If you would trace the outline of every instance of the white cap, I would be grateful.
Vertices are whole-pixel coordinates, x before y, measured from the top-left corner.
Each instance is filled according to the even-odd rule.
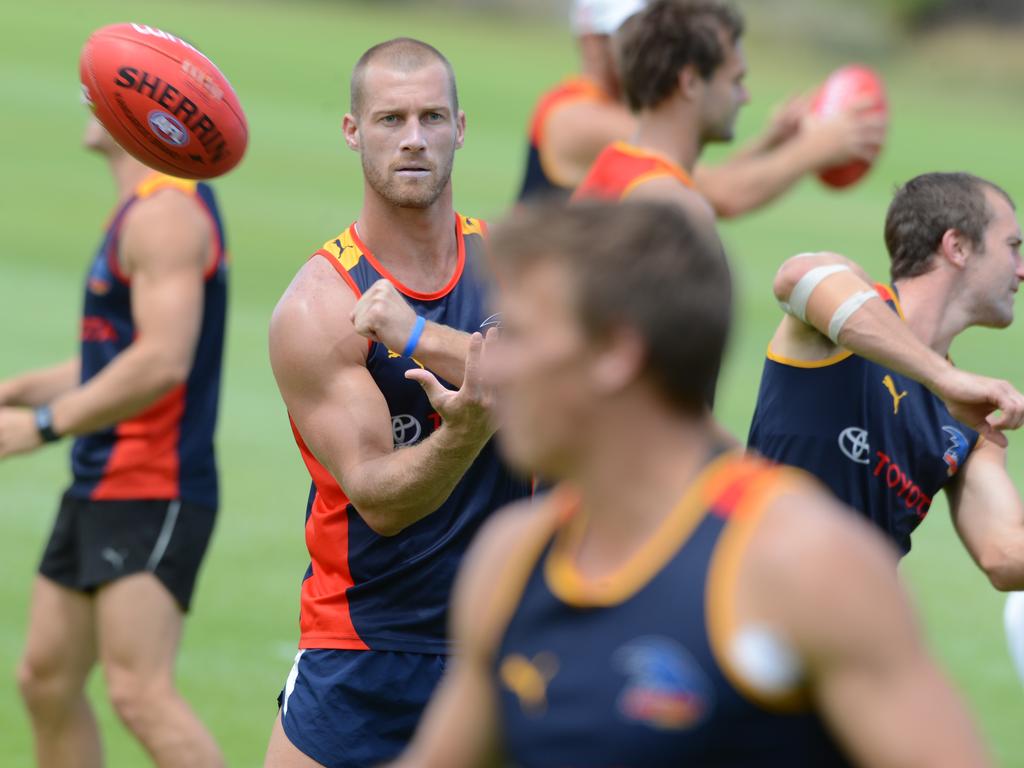
[[[589,34],[602,35],[610,35],[616,32],[626,19],[643,9],[646,4],[646,0],[574,0],[571,15],[571,25],[574,33],[578,36]]]

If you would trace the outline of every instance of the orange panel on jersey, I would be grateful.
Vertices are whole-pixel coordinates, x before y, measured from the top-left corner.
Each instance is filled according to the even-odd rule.
[[[95,500],[156,499],[173,499],[179,497],[179,445],[181,421],[185,408],[185,387],[182,383],[145,411],[134,418],[123,421],[116,428],[117,440],[105,469],[103,478],[96,486],[91,496]]]

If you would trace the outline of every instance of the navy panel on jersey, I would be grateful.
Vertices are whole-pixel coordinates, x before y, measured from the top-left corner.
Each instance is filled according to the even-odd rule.
[[[961,468],[978,440],[978,433],[953,418],[941,400],[923,385],[854,354],[843,353],[824,363],[801,363],[769,355],[764,368],[748,439],[749,447],[772,460],[804,469],[822,480],[837,497],[872,520],[905,555],[911,549],[911,534],[927,514],[936,495]],[[882,285],[878,289],[896,311],[895,297]]]

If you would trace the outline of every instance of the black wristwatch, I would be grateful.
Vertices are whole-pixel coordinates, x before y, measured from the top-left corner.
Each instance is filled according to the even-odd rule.
[[[43,441],[47,443],[54,442],[62,438],[53,428],[53,418],[51,408],[47,405],[43,405],[35,408],[34,413],[36,428]]]

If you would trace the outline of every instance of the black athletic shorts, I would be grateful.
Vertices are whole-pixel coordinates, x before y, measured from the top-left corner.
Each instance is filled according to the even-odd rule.
[[[89,593],[120,578],[142,572],[152,572],[169,591],[184,611],[188,611],[198,572],[213,530],[216,513],[214,509],[174,500],[90,501],[65,494],[39,568],[40,574],[68,588]]]

